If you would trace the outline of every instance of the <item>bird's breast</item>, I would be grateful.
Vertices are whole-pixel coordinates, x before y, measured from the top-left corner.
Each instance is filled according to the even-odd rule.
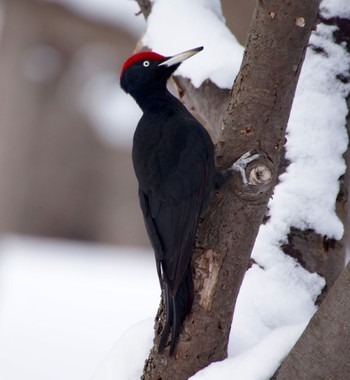
[[[166,179],[169,174],[176,169],[176,165],[181,149],[177,141],[171,135],[171,133],[164,133],[160,127],[159,129],[156,125],[152,127],[149,124],[147,128],[138,127],[135,132],[132,151],[132,155],[135,173],[141,188],[146,191],[151,191],[157,189]]]

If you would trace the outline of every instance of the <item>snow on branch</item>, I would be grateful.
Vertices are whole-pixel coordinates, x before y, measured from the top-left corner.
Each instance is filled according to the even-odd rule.
[[[195,87],[199,87],[208,78],[219,87],[230,89],[241,64],[243,48],[237,41],[226,26],[222,13],[220,1],[195,0],[190,2],[186,0],[158,0],[153,2],[152,11],[147,20],[147,29],[142,41],[145,46],[164,55],[171,55],[198,46],[204,46],[203,52],[199,55],[186,62],[177,70],[177,74],[190,79]]]

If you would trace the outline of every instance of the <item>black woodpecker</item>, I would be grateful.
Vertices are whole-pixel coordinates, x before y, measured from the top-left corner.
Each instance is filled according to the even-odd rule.
[[[124,91],[132,96],[143,111],[143,115],[138,123],[133,140],[132,156],[135,173],[138,180],[140,204],[147,232],[154,251],[159,280],[165,296],[166,322],[160,339],[159,350],[161,353],[168,344],[169,335],[171,335],[170,356],[174,353],[183,321],[191,310],[194,295],[191,265],[191,260],[198,221],[206,207],[217,181],[217,174],[215,168],[214,147],[208,132],[192,115],[177,98],[169,92],[166,85],[167,81],[183,61],[204,49],[200,47],[169,57],[151,52],[142,52],[134,55],[125,61],[120,76],[120,84]]]

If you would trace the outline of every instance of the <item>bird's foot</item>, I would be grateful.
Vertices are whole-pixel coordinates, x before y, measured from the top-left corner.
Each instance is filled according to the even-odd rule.
[[[245,186],[249,186],[250,184],[247,177],[246,170],[248,164],[260,158],[264,158],[267,157],[263,154],[258,153],[254,153],[254,150],[251,150],[242,155],[238,160],[236,160],[230,169],[230,171],[235,171],[240,173],[242,178],[243,183]]]

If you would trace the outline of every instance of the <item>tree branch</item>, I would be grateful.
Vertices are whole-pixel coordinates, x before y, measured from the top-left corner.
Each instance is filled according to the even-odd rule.
[[[136,1],[139,5],[141,11],[145,18],[146,19],[147,19],[151,12],[152,6],[152,4],[150,0],[136,0]]]
[[[350,262],[337,280],[318,310],[312,318],[304,332],[282,365],[277,374],[274,378],[278,380],[285,380],[298,379],[302,380],[317,379],[344,379],[348,377],[350,372],[350,363],[349,359],[350,355],[350,305],[349,301],[350,287]]]

